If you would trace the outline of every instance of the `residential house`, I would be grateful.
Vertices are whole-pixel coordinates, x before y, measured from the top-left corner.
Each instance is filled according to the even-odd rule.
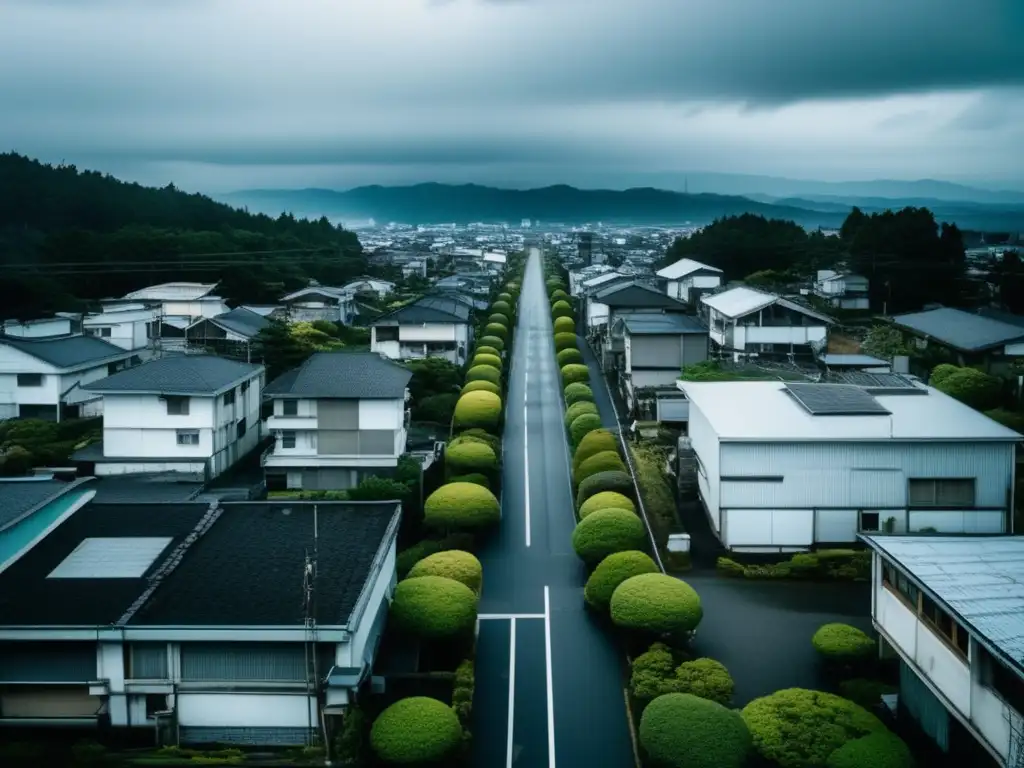
[[[400,508],[396,502],[288,503],[90,503],[65,516],[0,572],[0,721],[3,725],[133,731],[164,744],[305,745],[332,741],[357,688],[370,677],[396,581],[395,554]]]
[[[44,338],[79,334],[82,330],[81,323],[81,315],[72,313],[60,313],[52,317],[40,318],[29,320],[13,320],[0,321],[0,336],[6,336],[20,338]]]
[[[103,339],[123,349],[136,351],[144,360],[157,352],[160,333],[160,309],[140,303],[111,305],[98,313],[91,313],[85,316],[82,321],[83,330],[86,335]]]
[[[428,357],[442,357],[458,365],[465,364],[472,337],[472,311],[464,302],[445,296],[426,296],[386,314],[374,321],[371,326],[371,350],[392,359],[416,359]]]
[[[667,295],[653,287],[634,280],[624,284],[616,284],[598,291],[587,298],[588,320],[594,319],[595,324],[587,328],[587,335],[594,341],[601,351],[602,364],[606,372],[621,363],[621,356],[624,352],[623,326],[617,324],[617,318],[627,314],[645,314],[656,315],[689,313],[689,309],[684,303]],[[604,311],[597,311],[594,307],[601,307]]]
[[[251,361],[255,340],[259,333],[272,322],[262,315],[245,308],[240,307],[212,318],[203,318],[187,328],[185,332],[189,345],[202,348],[220,355]]]
[[[48,338],[22,338],[0,337],[0,419],[15,418],[33,418],[59,421],[66,418],[97,416],[102,412],[102,400],[82,387],[138,362],[137,354],[102,339],[79,335]]]
[[[701,295],[719,288],[722,283],[723,273],[721,269],[687,258],[683,258],[657,271],[656,275],[666,281],[666,294],[693,306],[697,304]]]
[[[860,537],[872,550],[872,619],[886,655],[896,655],[899,661],[898,717],[908,716],[953,764],[969,766],[1017,766],[1024,755],[1024,537],[866,536]]]
[[[184,317],[195,319],[202,317],[213,317],[229,310],[224,298],[212,294],[218,285],[214,283],[207,284],[183,282],[170,282],[141,289],[128,293],[122,298],[121,302],[144,302],[148,304],[154,303],[159,306],[161,315],[165,317]]]
[[[868,310],[870,306],[868,278],[860,275],[832,270],[818,270],[812,290],[814,294],[828,303],[830,307],[846,310]]]
[[[296,369],[285,373],[267,386],[263,394],[273,400],[273,414],[267,420],[267,428],[274,437],[274,444],[262,457],[268,489],[340,490],[356,486],[367,476],[392,474],[406,448],[408,421],[406,404],[411,370],[373,352],[340,352],[317,352]]]
[[[246,304],[239,307],[246,309],[270,320],[285,320],[287,316],[286,308],[282,305],[260,305]]]
[[[172,355],[150,361],[87,385],[88,391],[103,399],[103,439],[76,452],[73,459],[92,466],[91,473],[96,476],[177,471],[206,481],[218,476],[257,446],[261,438],[260,406],[264,375],[263,366],[207,355]]]
[[[891,323],[910,338],[910,345],[920,351],[937,348],[938,356],[934,356],[937,362],[944,356],[953,364],[979,367],[993,374],[1006,374],[1017,360],[1024,358],[1024,327],[993,317],[980,315],[953,308],[941,307],[924,311],[893,316]]]
[[[873,386],[767,381],[677,382],[689,400],[689,437],[680,442],[679,455],[694,460],[698,491],[714,531],[727,548],[744,551],[797,551],[817,544],[852,543],[861,532],[913,533],[929,529],[948,534],[977,533],[999,534],[1009,532],[1014,501],[1015,449],[1022,436],[937,390],[896,374],[873,374]]]
[[[361,277],[342,286],[340,291],[356,296],[363,294],[371,295],[376,298],[382,299],[394,291],[395,287],[395,283],[384,279],[371,277]]]
[[[584,284],[606,275],[621,276],[625,276],[625,273],[620,272],[611,267],[604,265],[590,265],[568,273],[568,291],[570,295],[577,296],[581,295],[586,292]],[[599,280],[596,284],[600,284]]]
[[[615,367],[618,372],[619,389],[629,412],[638,418],[646,420],[654,416],[656,391],[667,388],[677,395],[676,383],[683,367],[707,360],[709,343],[707,327],[696,317],[678,313],[629,313],[617,317],[613,333],[623,338],[623,352]]]
[[[828,329],[834,321],[826,315],[783,297],[742,286],[738,286],[715,294],[700,297],[700,313],[709,326],[710,337],[716,351],[738,361],[750,357],[810,355],[814,346],[824,346],[827,342]]]
[[[337,322],[349,324],[355,315],[355,294],[338,287],[312,285],[306,288],[290,293],[281,298],[280,302],[285,306],[288,319],[293,322],[304,321],[312,322],[317,321]]]

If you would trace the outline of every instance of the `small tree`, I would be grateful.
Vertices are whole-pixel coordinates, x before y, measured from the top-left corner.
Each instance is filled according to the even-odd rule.
[[[973,408],[980,410],[989,410],[998,406],[1003,384],[999,379],[976,369],[964,367],[941,377],[938,383],[931,384],[938,390]]]
[[[861,352],[887,361],[898,355],[909,355],[910,351],[900,330],[890,325],[874,325],[868,332],[861,346]]]

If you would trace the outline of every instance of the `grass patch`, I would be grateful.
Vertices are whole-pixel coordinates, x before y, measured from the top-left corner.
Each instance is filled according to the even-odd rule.
[[[871,554],[868,550],[836,549],[794,554],[790,559],[775,563],[744,564],[728,557],[719,557],[716,566],[719,572],[726,576],[753,579],[797,579],[831,581],[864,581],[870,579],[871,567]]]
[[[658,550],[663,560],[668,560],[667,542],[670,533],[682,530],[677,514],[676,498],[671,485],[662,471],[666,458],[664,449],[646,444],[627,443],[636,473],[636,480],[648,520],[651,527]]]

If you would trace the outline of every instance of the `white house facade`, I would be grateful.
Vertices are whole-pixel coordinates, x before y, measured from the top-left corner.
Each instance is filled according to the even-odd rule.
[[[137,351],[143,358],[154,351],[159,335],[159,309],[138,305],[112,306],[104,312],[86,315],[82,322],[84,334],[102,339],[123,349]]]
[[[891,374],[884,389],[840,384],[786,384],[774,381],[714,382],[678,382],[689,401],[689,435],[680,442],[680,454],[696,458],[697,486],[713,530],[727,548],[739,551],[800,551],[817,544],[853,542],[863,532],[915,533],[919,532],[999,534],[1009,532],[1014,489],[1015,446],[1023,437],[938,391]]]
[[[227,312],[229,308],[223,298],[212,294],[217,284],[208,284],[181,282],[171,282],[136,290],[125,295],[121,301],[154,303],[159,304],[161,315],[172,317],[187,317],[193,320],[202,317],[213,317]]]
[[[818,270],[813,288],[813,292],[833,307],[846,310],[866,310],[870,308],[869,289],[869,282],[867,278],[860,275],[838,272],[831,270]]]
[[[706,292],[719,288],[722,283],[723,273],[721,269],[687,258],[683,258],[657,271],[657,275],[666,280],[666,293],[672,297],[690,304],[695,304],[702,291]]]
[[[371,327],[371,350],[392,359],[401,360],[442,357],[458,365],[466,363],[469,347],[472,341],[471,310],[465,303],[453,298],[439,295],[425,297],[375,320]]]
[[[349,323],[354,313],[354,293],[338,287],[320,286],[310,286],[282,297],[280,301],[286,308],[288,319],[294,322],[308,322],[320,321]]]
[[[68,313],[51,317],[28,320],[12,320],[0,321],[0,334],[18,338],[43,338],[75,334],[81,331],[80,315],[72,315]]]

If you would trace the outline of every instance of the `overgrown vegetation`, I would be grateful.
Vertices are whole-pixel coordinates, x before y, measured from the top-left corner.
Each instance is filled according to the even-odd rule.
[[[794,554],[790,559],[777,563],[745,565],[731,558],[719,557],[717,561],[717,567],[720,573],[727,576],[760,579],[796,579],[862,581],[870,578],[871,568],[871,552],[866,550],[834,549]]]

